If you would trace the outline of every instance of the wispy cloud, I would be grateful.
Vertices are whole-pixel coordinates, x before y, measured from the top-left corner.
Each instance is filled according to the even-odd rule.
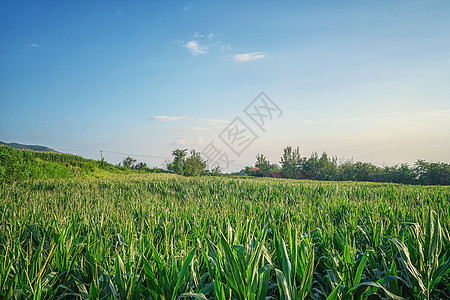
[[[179,131],[203,131],[220,128],[231,122],[228,120],[217,119],[207,118],[202,118],[198,119],[185,116],[154,116],[147,119],[162,122],[172,122],[181,120],[185,119],[190,121],[190,123],[196,123],[201,126],[197,126],[175,127],[171,128],[168,130]],[[76,120],[74,119],[66,119],[69,121]]]
[[[194,40],[187,42],[185,45],[186,48],[191,51],[191,53],[195,55],[204,54],[208,54],[208,48],[204,46],[201,46],[197,41]]]
[[[231,50],[232,50],[232,46],[230,45],[221,45],[220,48],[220,50],[224,51]]]
[[[187,11],[193,8],[193,5],[191,3],[187,3],[187,4],[183,6],[183,10],[186,11]]]
[[[205,36],[205,35],[196,31],[192,36],[192,39],[196,40],[194,39],[204,38]]]
[[[200,122],[208,125],[215,126],[223,125],[226,124],[231,122],[227,120],[211,119],[200,119]]]
[[[36,43],[30,43],[26,44],[26,46],[34,48],[36,48],[40,47],[40,45]]]
[[[39,138],[43,138],[47,136],[47,134],[41,133],[35,133],[34,132],[33,137]]]
[[[169,144],[169,146],[182,147],[193,147],[205,144],[205,142],[204,138],[200,137],[195,138],[191,137],[184,137],[176,139],[174,142],[173,142]]]
[[[178,39],[173,42],[179,44],[184,48],[188,49],[193,55],[198,55],[215,54],[219,53],[223,51],[228,51],[232,49],[231,45],[225,44],[220,40],[221,34],[212,32],[203,32],[195,31],[191,36],[184,40]]]
[[[157,121],[166,122],[176,121],[184,119],[185,119],[189,118],[185,116],[156,116],[149,118],[149,119]]]
[[[205,38],[210,40],[214,38],[216,36],[215,34],[211,32],[207,34],[205,34],[195,31],[191,38],[192,39],[194,40],[201,39]]]
[[[315,124],[321,124],[329,122],[329,120],[323,119],[319,120],[304,120],[304,124],[308,125]]]
[[[174,127],[176,128],[172,128],[169,130],[178,131],[204,131],[208,130],[208,128],[200,127]]]
[[[261,52],[249,52],[251,53],[246,53],[238,54],[234,56],[234,60],[237,62],[245,62],[252,61],[257,59],[261,59],[266,57],[266,55]]]
[[[71,122],[75,121],[77,119],[73,118],[66,118],[66,121]]]

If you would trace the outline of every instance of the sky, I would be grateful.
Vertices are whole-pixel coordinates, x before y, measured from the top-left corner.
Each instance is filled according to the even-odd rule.
[[[61,151],[99,160],[101,149],[106,160],[116,164],[129,154],[151,166],[162,167],[174,148],[194,149],[210,156],[226,158],[230,166],[222,165],[222,169],[232,171],[254,164],[256,154],[263,153],[272,162],[278,162],[285,146],[299,146],[302,156],[324,151],[343,160],[367,161],[380,166],[414,162],[418,159],[450,163],[450,1],[268,1],[2,1],[0,5],[0,141],[44,145]]]

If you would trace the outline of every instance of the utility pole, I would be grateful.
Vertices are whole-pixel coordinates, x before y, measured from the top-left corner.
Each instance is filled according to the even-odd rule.
[[[101,156],[101,160],[102,162],[103,158],[102,152],[104,151],[100,151]]]

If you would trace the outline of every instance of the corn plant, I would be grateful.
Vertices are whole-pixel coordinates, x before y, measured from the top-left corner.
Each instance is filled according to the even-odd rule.
[[[310,244],[309,239],[303,238],[299,243],[297,229],[289,230],[290,247],[288,252],[285,242],[280,235],[277,239],[276,252],[278,265],[281,266],[281,270],[275,268],[278,285],[280,292],[280,299],[301,299],[301,300],[305,299],[311,290],[314,267],[314,252]]]
[[[426,227],[424,231],[417,223],[410,223],[411,226],[406,244],[400,240],[392,237],[390,240],[397,250],[397,259],[399,263],[404,271],[407,284],[412,290],[417,300],[422,298],[431,299],[431,295],[437,290],[440,282],[450,271],[450,259],[446,251],[441,257],[442,245],[442,231],[439,218],[434,211],[430,210]]]
[[[261,236],[257,239],[251,235],[246,245],[231,245],[222,233],[220,241],[220,250],[218,255],[220,266],[226,280],[226,286],[230,288],[235,298],[245,300],[264,299],[266,295],[267,291],[269,276],[269,272],[271,268],[270,259],[267,255],[263,255],[267,252],[264,245],[267,233],[267,228],[265,228]],[[220,275],[218,279],[219,290],[217,294],[223,296]],[[229,241],[233,238],[229,235]]]
[[[443,186],[412,186],[380,183],[299,181],[270,179],[188,178],[166,174],[123,174],[102,178],[81,178],[27,181],[0,185],[0,299],[167,299],[189,298],[202,299],[371,299],[375,298],[408,299],[450,299],[450,205],[450,188]]]

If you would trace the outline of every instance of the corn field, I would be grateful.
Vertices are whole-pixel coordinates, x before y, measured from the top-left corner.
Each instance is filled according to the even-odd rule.
[[[68,179],[20,182],[0,185],[0,299],[177,299],[181,298],[214,299],[450,299],[450,228],[449,187],[404,185],[372,183],[299,181],[268,179],[186,178],[168,174],[118,175],[103,179]]]

